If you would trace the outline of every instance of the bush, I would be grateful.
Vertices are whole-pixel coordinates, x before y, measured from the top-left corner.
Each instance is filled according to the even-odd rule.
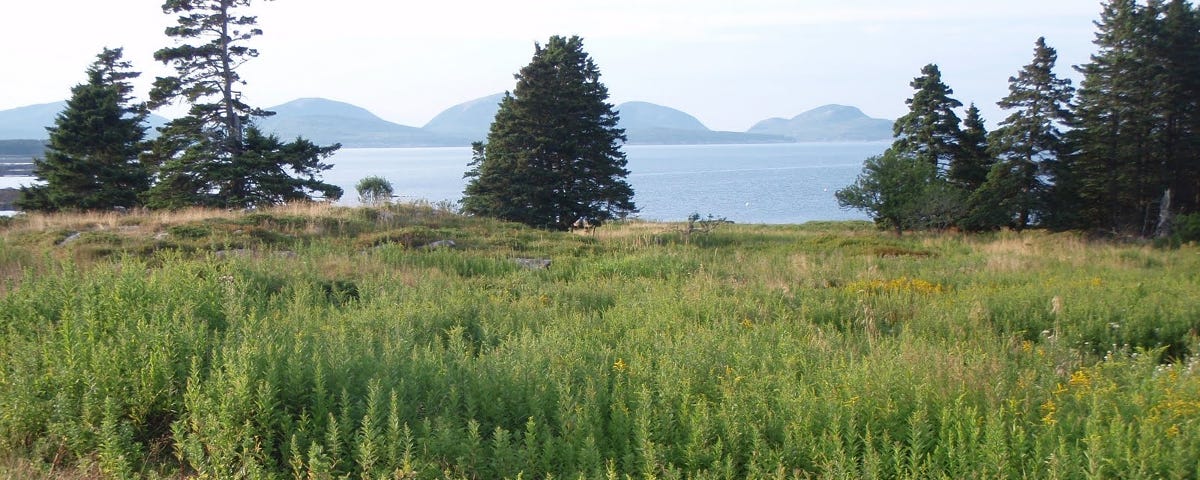
[[[392,197],[394,192],[392,184],[385,178],[378,176],[370,176],[362,179],[356,184],[356,190],[359,195],[359,200],[363,205],[375,206],[388,203]]]
[[[1172,237],[1179,243],[1196,242],[1200,241],[1200,213],[1178,215],[1174,220],[1173,231]]]

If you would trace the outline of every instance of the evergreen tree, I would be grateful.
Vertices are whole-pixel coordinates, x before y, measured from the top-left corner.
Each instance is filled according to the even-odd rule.
[[[1010,77],[1009,94],[997,103],[1004,110],[1015,110],[1002,122],[992,136],[992,148],[998,158],[996,170],[989,175],[987,188],[982,200],[1001,207],[1001,217],[1008,216],[1006,224],[1012,224],[1019,229],[1029,225],[1032,218],[1044,216],[1058,159],[1066,153],[1066,145],[1061,128],[1070,122],[1069,106],[1074,93],[1070,80],[1057,78],[1053,71],[1057,58],[1056,51],[1045,44],[1044,37],[1036,41],[1033,61],[1027,65],[1014,77]]]
[[[1066,166],[1069,177],[1067,196],[1076,200],[1074,205],[1062,205],[1059,209],[1072,211],[1078,216],[1076,227],[1097,228],[1143,234],[1156,223],[1157,215],[1154,207],[1163,191],[1159,176],[1161,172],[1153,147],[1157,102],[1155,98],[1160,92],[1151,46],[1157,29],[1154,10],[1138,5],[1135,0],[1114,0],[1104,5],[1095,40],[1098,50],[1089,63],[1076,68],[1084,75],[1073,112],[1076,124],[1071,136],[1076,149]]]
[[[236,69],[259,54],[244,43],[263,32],[256,27],[257,17],[240,15],[236,11],[251,4],[250,0],[168,0],[162,5],[165,13],[178,14],[177,25],[167,28],[166,34],[180,43],[155,52],[155,59],[175,68],[177,76],[157,78],[151,93],[151,105],[160,106],[181,99],[190,103],[189,114],[165,126],[148,159],[158,166],[158,182],[149,193],[147,203],[153,207],[174,208],[195,205],[226,207],[262,205],[309,198],[316,193],[332,199],[341,196],[341,188],[321,182],[316,176],[330,166],[321,162],[340,146],[318,147],[302,139],[286,144],[251,127],[252,118],[272,114],[244,103],[236,87],[244,83]]]
[[[891,147],[900,156],[912,156],[919,160],[932,164],[941,171],[949,168],[954,158],[959,155],[960,121],[954,109],[962,106],[961,102],[950,97],[954,91],[941,81],[941,73],[936,64],[930,64],[922,68],[920,77],[915,78],[910,84],[916,91],[913,97],[905,101],[911,111],[896,121],[893,128],[896,139]]]
[[[87,70],[87,83],[74,86],[65,110],[56,117],[54,126],[48,128],[50,140],[44,158],[35,161],[33,173],[43,184],[23,188],[15,206],[23,210],[41,211],[110,209],[116,207],[132,207],[138,204],[137,195],[149,188],[150,176],[137,158],[143,147],[145,110],[141,105],[132,103],[130,80],[137,77],[138,73],[130,71],[131,63],[122,60],[122,49],[105,48]]]
[[[464,176],[469,179],[462,205],[466,213],[510,220],[541,228],[566,230],[581,218],[594,225],[635,212],[632,189],[627,182],[626,158],[619,145],[625,140],[624,131],[617,127],[618,117],[609,103],[607,89],[599,80],[600,73],[592,59],[583,51],[582,40],[575,35],[569,39],[554,35],[544,47],[538,44],[531,62],[516,75],[517,83],[513,91],[504,96],[485,143],[475,143],[471,168]]]
[[[963,121],[963,126],[958,143],[960,147],[958,155],[951,160],[948,177],[951,182],[966,192],[971,192],[979,188],[984,182],[991,167],[994,162],[994,158],[989,151],[989,139],[984,120],[981,116],[979,109],[972,103],[967,110],[967,114]]]
[[[1186,0],[1173,0],[1166,4],[1151,4],[1157,11],[1158,24],[1157,39],[1153,46],[1151,65],[1157,68],[1154,84],[1159,87],[1152,110],[1157,113],[1157,125],[1154,131],[1155,155],[1159,158],[1161,185],[1170,194],[1164,194],[1165,204],[1158,210],[1168,218],[1159,218],[1159,236],[1168,234],[1170,215],[1200,213],[1200,15]]]

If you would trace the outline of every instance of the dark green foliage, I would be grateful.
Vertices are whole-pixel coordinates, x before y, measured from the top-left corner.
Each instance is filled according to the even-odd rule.
[[[142,105],[131,104],[129,80],[138,77],[138,73],[129,71],[130,63],[122,60],[122,49],[105,48],[87,70],[88,82],[74,87],[66,109],[56,117],[54,126],[48,128],[50,139],[44,158],[35,160],[33,174],[45,184],[22,188],[16,207],[25,210],[53,211],[64,210],[95,210],[137,206],[137,195],[148,188],[150,179],[145,167],[138,161],[145,129],[142,125],[146,113]]]
[[[959,139],[960,149],[958,155],[952,159],[947,175],[950,181],[967,192],[973,191],[981,186],[986,180],[987,174],[995,160],[988,147],[988,133],[978,108],[972,103],[967,110],[967,115],[963,120],[963,128]]]
[[[237,15],[236,9],[250,6],[251,0],[166,0],[162,7],[164,13],[178,14],[177,25],[166,28],[166,35],[183,43],[158,50],[154,55],[155,60],[174,66],[177,76],[156,78],[151,95],[152,105],[158,106],[182,99],[191,104],[189,116],[198,119],[206,128],[218,130],[218,138],[227,142],[231,152],[236,152],[244,129],[251,116],[261,116],[267,113],[251,107],[240,100],[241,93],[234,88],[243,82],[235,69],[247,60],[258,56],[258,50],[247,47],[242,43],[263,33],[256,27],[257,17]]]
[[[1175,218],[1173,222],[1173,229],[1172,238],[1177,243],[1196,242],[1200,242],[1200,213],[1180,215]]]
[[[228,207],[273,205],[319,197],[330,199],[338,199],[343,193],[339,187],[320,181],[316,175],[332,167],[322,162],[340,146],[320,147],[302,138],[285,144],[273,135],[264,135],[255,126],[247,128],[242,150],[228,161],[212,161],[198,145],[211,145],[203,141],[174,156],[160,167],[160,180],[149,192],[147,205],[156,208],[180,208],[190,206]],[[170,141],[160,141],[155,147],[170,146]]]
[[[954,91],[941,81],[941,73],[936,64],[929,64],[922,68],[921,76],[914,79],[910,84],[916,91],[913,97],[905,100],[911,111],[896,121],[893,128],[896,139],[892,146],[896,153],[903,156],[911,156],[942,169],[948,169],[959,154],[960,148],[959,142],[962,135],[960,128],[960,121],[954,109],[962,106],[961,102],[950,97]]]
[[[188,115],[169,123],[162,131],[147,159],[158,167],[157,184],[147,195],[146,204],[156,208],[179,208],[187,206],[243,207],[270,205],[322,196],[328,199],[340,198],[341,188],[319,181],[318,175],[330,166],[321,162],[340,146],[321,147],[301,138],[285,144],[273,136],[263,134],[251,125],[252,118],[272,114],[245,104],[235,87],[243,82],[236,68],[259,53],[243,43],[263,33],[256,26],[256,17],[236,15],[236,9],[250,6],[250,0],[168,0],[163,6],[164,12],[179,14],[177,25],[167,28],[166,34],[184,43],[156,51],[155,59],[175,67],[177,76],[158,78],[151,93],[151,104],[157,106],[182,99],[191,105]]]
[[[871,215],[879,228],[891,228],[898,234],[907,229],[940,229],[954,225],[966,214],[968,190],[974,184],[981,181],[990,159],[984,145],[987,134],[978,111],[973,105],[969,112],[968,131],[961,130],[960,121],[954,110],[963,104],[949,96],[953,91],[941,81],[941,73],[936,65],[931,64],[922,68],[922,75],[909,84],[917,91],[906,102],[910,108],[909,112],[894,123],[895,142],[883,155],[866,159],[862,173],[855,183],[835,193],[840,206],[862,210]]]
[[[1200,213],[1200,13],[1186,1],[1174,0],[1160,8],[1160,41],[1155,44],[1155,63],[1159,68],[1155,73],[1161,92],[1156,98],[1155,109],[1159,115],[1158,142],[1164,182],[1171,191],[1173,212]]]
[[[517,85],[501,102],[486,143],[475,143],[471,168],[464,176],[469,179],[462,205],[465,213],[515,221],[540,228],[567,230],[578,220],[585,219],[594,225],[635,212],[632,189],[624,179],[628,174],[625,155],[619,148],[625,137],[622,129],[617,128],[618,117],[609,103],[607,89],[599,80],[600,73],[594,62],[583,50],[581,38],[553,36],[545,46],[536,45],[533,60],[516,75]]]
[[[963,196],[960,190],[939,176],[932,164],[899,154],[890,148],[883,155],[869,158],[864,163],[863,171],[852,185],[838,191],[835,195],[841,207],[861,210],[869,214],[880,228],[891,228],[898,234],[907,229],[944,228],[950,226],[962,214]]]
[[[1073,136],[1078,148],[1068,163],[1070,194],[1078,215],[1076,226],[1148,236],[1160,227],[1163,193],[1172,191],[1169,212],[1182,213],[1195,212],[1200,205],[1196,188],[1200,182],[1200,79],[1200,21],[1194,8],[1187,1],[1155,2],[1140,6],[1135,0],[1114,0],[1104,5],[1095,42],[1098,49],[1091,62],[1078,68],[1084,76],[1074,111],[1077,121]]]
[[[1060,128],[1070,121],[1069,105],[1073,95],[1070,79],[1058,79],[1053,70],[1057,57],[1056,51],[1045,44],[1044,37],[1035,42],[1034,60],[1014,77],[1010,77],[1009,95],[997,103],[1001,108],[1014,111],[1000,123],[1000,128],[992,136],[992,148],[999,158],[996,167],[988,176],[988,183],[976,196],[987,205],[980,206],[990,211],[991,219],[983,224],[984,229],[1010,225],[1021,229],[1034,220],[1045,216],[1050,203],[1048,198],[1058,169],[1058,159],[1066,153],[1067,146]]]
[[[974,231],[992,230],[1007,227],[1023,228],[1025,224],[1020,222],[1017,212],[1027,212],[1033,209],[1035,198],[1026,191],[1028,178],[1022,170],[1006,162],[997,162],[990,170],[983,185],[968,196],[969,213],[960,222],[960,226],[967,230]]]

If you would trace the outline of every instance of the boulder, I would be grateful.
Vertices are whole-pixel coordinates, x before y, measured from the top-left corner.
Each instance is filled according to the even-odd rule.
[[[551,264],[551,259],[545,258],[517,258],[513,260],[523,268],[535,270],[547,269]]]

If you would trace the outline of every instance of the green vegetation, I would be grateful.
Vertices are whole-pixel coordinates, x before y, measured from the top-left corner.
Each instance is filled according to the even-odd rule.
[[[620,146],[626,138],[611,104],[607,103],[608,90],[599,80],[600,71],[584,50],[580,37],[552,36],[545,47],[538,44],[531,62],[516,75],[517,83],[512,93],[503,97],[485,143],[477,142],[473,145],[473,158],[465,177],[469,179],[461,202],[466,213],[513,221],[540,228],[567,230],[580,221],[596,225],[634,213],[633,190],[625,179],[628,174],[626,157]]]
[[[248,60],[258,56],[258,51],[245,43],[264,32],[257,27],[257,17],[242,15],[252,0],[219,0],[204,2],[185,0],[167,0],[161,5],[164,13],[178,15],[175,26],[167,27],[166,32],[176,43],[155,52],[154,59],[174,68],[177,75],[157,78],[150,93],[150,106],[157,108],[175,101],[184,101],[190,106],[188,114],[166,124],[145,158],[156,167],[156,183],[144,194],[149,207],[175,209],[196,206],[229,208],[267,206],[314,198],[337,199],[343,193],[339,187],[320,181],[320,173],[332,167],[322,162],[341,146],[319,146],[301,137],[286,143],[273,135],[265,134],[252,123],[253,118],[272,114],[244,103],[238,86],[245,84],[237,70]]]
[[[1110,478],[1196,478],[1200,473],[1200,374],[1195,357],[1200,346],[1200,250],[1088,241],[1076,235],[1025,231],[974,236],[922,234],[895,237],[862,223],[753,226],[729,224],[685,237],[679,224],[609,223],[589,235],[550,232],[403,203],[382,208],[293,207],[255,212],[202,211],[17,217],[0,231],[0,478],[37,476],[205,478]],[[551,258],[548,270],[525,269],[515,258]],[[441,239],[455,240],[454,248],[426,248]]]
[[[1053,73],[1058,54],[1040,38],[1035,42],[1034,60],[1009,79],[1010,93],[996,104],[1011,112],[989,136],[973,105],[961,123],[955,110],[963,105],[943,82],[937,65],[927,65],[911,84],[916,91],[907,102],[911,110],[894,124],[896,139],[889,151],[891,160],[933,164],[936,175],[902,185],[903,203],[928,205],[908,209],[904,219],[881,214],[874,197],[896,197],[886,192],[861,192],[872,185],[893,185],[898,178],[894,169],[876,169],[879,159],[869,159],[861,178],[838,199],[842,206],[870,212],[882,229],[902,224],[917,228],[941,228],[947,225],[975,231],[1033,227],[1101,231],[1109,234],[1170,239],[1175,218],[1200,213],[1200,61],[1200,12],[1186,0],[1155,1],[1111,0],[1104,2],[1095,42],[1097,51],[1088,63],[1074,68],[1084,75],[1079,90]],[[928,210],[946,214],[932,221],[924,215]]]
[[[369,176],[361,179],[356,185],[356,190],[359,196],[359,203],[370,206],[378,206],[390,202],[394,193],[394,189],[391,183],[385,178],[378,176]]]
[[[131,208],[139,205],[138,194],[148,188],[151,181],[149,171],[137,160],[143,146],[145,129],[142,125],[147,114],[143,106],[132,102],[130,81],[140,75],[129,71],[131,64],[123,59],[122,49],[105,48],[87,70],[88,82],[75,86],[63,112],[56,117],[54,126],[49,128],[50,139],[43,158],[35,159],[32,173],[46,183],[22,188],[16,206],[25,211],[102,210],[116,207]]]

